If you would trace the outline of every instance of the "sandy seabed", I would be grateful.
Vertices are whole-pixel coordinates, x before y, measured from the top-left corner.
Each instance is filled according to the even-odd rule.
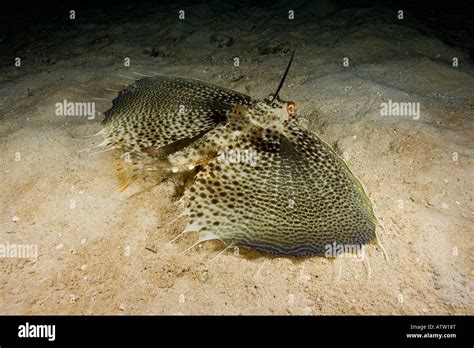
[[[79,14],[77,19],[53,31],[46,25],[34,27],[40,38],[22,46],[11,46],[22,59],[22,67],[2,66],[0,75],[1,245],[36,245],[38,253],[37,259],[10,257],[0,259],[0,314],[292,314],[315,315],[344,314],[473,314],[473,153],[474,69],[467,54],[418,29],[414,18],[398,23],[392,11],[381,8],[334,10],[329,5],[323,9],[300,2],[302,8],[293,22],[286,19],[286,10],[224,7],[218,15],[205,5],[187,6],[185,21],[177,20],[179,5],[131,11],[123,14],[95,11]],[[91,156],[83,151],[101,140],[82,136],[100,131],[102,114],[90,121],[87,117],[56,116],[55,105],[64,101],[95,102],[98,111],[108,110],[116,93],[141,75],[168,74],[201,79],[243,92],[259,99],[267,96],[277,85],[294,47],[297,53],[281,97],[296,101],[300,115],[308,120],[308,126],[336,148],[365,187],[385,228],[378,233],[389,257],[387,262],[376,244],[364,248],[371,267],[356,258],[270,258],[257,252],[228,250],[219,255],[224,246],[217,242],[206,242],[184,253],[180,253],[197,240],[193,234],[168,244],[186,225],[185,219],[168,225],[182,209],[173,198],[172,183],[155,184],[152,177],[137,181],[126,192],[119,192],[111,152]],[[381,102],[420,102],[420,116],[381,116]],[[124,57],[130,57],[131,67],[123,67]],[[240,57],[240,67],[234,67],[234,57]],[[459,59],[459,67],[452,66],[453,56]],[[348,67],[342,65],[344,57],[350,58]]]

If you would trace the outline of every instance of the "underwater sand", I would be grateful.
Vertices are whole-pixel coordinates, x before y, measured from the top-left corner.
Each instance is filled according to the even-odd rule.
[[[390,10],[380,8],[335,10],[329,5],[324,9],[305,4],[292,23],[286,19],[286,10],[229,6],[217,16],[213,9],[202,5],[186,6],[186,21],[177,20],[178,5],[133,10],[123,13],[94,11],[81,14],[74,23],[64,25],[62,30],[44,25],[33,28],[43,39],[30,39],[28,44],[11,43],[9,48],[23,59],[23,67],[3,66],[0,73],[1,199],[0,244],[25,244],[38,246],[38,258],[0,258],[0,314],[289,314],[318,315],[349,314],[474,314],[473,292],[473,162],[474,68],[467,54],[411,26],[399,25]],[[119,193],[112,152],[91,156],[82,150],[101,142],[99,137],[83,138],[100,130],[101,114],[91,121],[83,116],[56,116],[55,105],[64,101],[95,102],[98,112],[107,110],[116,94],[140,74],[161,73],[201,79],[261,98],[274,91],[289,58],[290,47],[296,49],[295,59],[280,97],[296,102],[301,115],[308,119],[308,126],[336,148],[365,187],[385,228],[377,231],[389,257],[387,263],[379,247],[370,244],[364,249],[371,265],[349,256],[337,260],[319,257],[305,259],[274,258],[244,249],[238,256],[230,249],[218,256],[225,246],[218,242],[204,243],[182,254],[198,237],[191,234],[168,244],[187,224],[183,219],[167,226],[183,209],[173,199],[173,183],[156,184],[152,177],[135,182],[128,190]],[[420,116],[380,116],[381,102],[420,102]],[[216,32],[232,37],[233,43],[224,38],[210,39]],[[131,58],[131,67],[123,67],[124,56]],[[452,68],[452,57],[459,57],[459,67]],[[351,59],[348,68],[341,65],[344,57]],[[240,67],[233,67],[234,57],[240,57]],[[310,20],[319,13],[327,16]]]

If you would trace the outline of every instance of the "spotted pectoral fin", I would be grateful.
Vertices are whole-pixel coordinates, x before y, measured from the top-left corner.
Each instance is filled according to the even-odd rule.
[[[189,216],[189,223],[185,231],[198,231],[201,240],[218,239],[226,243],[250,248],[279,255],[311,255],[325,252],[328,245],[360,245],[374,239],[376,221],[370,202],[359,184],[347,167],[324,142],[311,133],[297,129],[288,129],[285,135],[278,131],[262,130],[243,136],[199,172],[194,183],[184,197],[189,201],[186,212]]]
[[[228,112],[237,104],[247,105],[252,102],[250,97],[223,87],[196,80],[170,76],[160,76],[138,80],[123,91],[113,101],[113,106],[105,114],[103,134],[110,144],[121,147],[125,146],[136,150],[149,147],[159,148],[179,141],[183,139],[189,139],[212,129],[219,124],[225,122]]]

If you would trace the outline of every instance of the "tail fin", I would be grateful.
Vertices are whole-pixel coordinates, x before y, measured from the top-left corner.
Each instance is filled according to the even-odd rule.
[[[161,155],[158,150],[154,149],[146,150],[136,150],[122,147],[122,153],[117,158],[116,168],[119,190],[122,191],[126,190],[130,185],[130,184],[138,178],[143,177],[153,172],[161,176],[166,176],[165,174],[169,168],[169,163],[165,162],[166,158]]]

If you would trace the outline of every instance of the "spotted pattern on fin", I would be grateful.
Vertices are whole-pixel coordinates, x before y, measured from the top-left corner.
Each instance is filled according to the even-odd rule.
[[[185,231],[199,231],[201,240],[218,239],[227,244],[247,247],[277,255],[311,255],[325,252],[328,245],[361,245],[375,239],[375,229],[377,221],[373,213],[371,204],[364,192],[361,185],[348,169],[346,165],[327,145],[312,133],[294,128],[288,128],[286,134],[271,130],[254,130],[231,145],[233,149],[256,152],[257,158],[254,165],[247,163],[234,163],[217,158],[211,162],[197,175],[195,183],[185,195],[188,205],[186,212],[190,219]]]
[[[191,138],[199,134],[210,130],[220,123],[225,122],[227,112],[237,103],[246,105],[251,103],[250,97],[240,93],[215,85],[196,80],[170,76],[160,76],[140,79],[123,91],[114,99],[112,108],[105,112],[104,124],[105,128],[104,134],[109,143],[119,147],[124,144],[129,148],[139,151],[144,148],[165,146],[185,138]]]

